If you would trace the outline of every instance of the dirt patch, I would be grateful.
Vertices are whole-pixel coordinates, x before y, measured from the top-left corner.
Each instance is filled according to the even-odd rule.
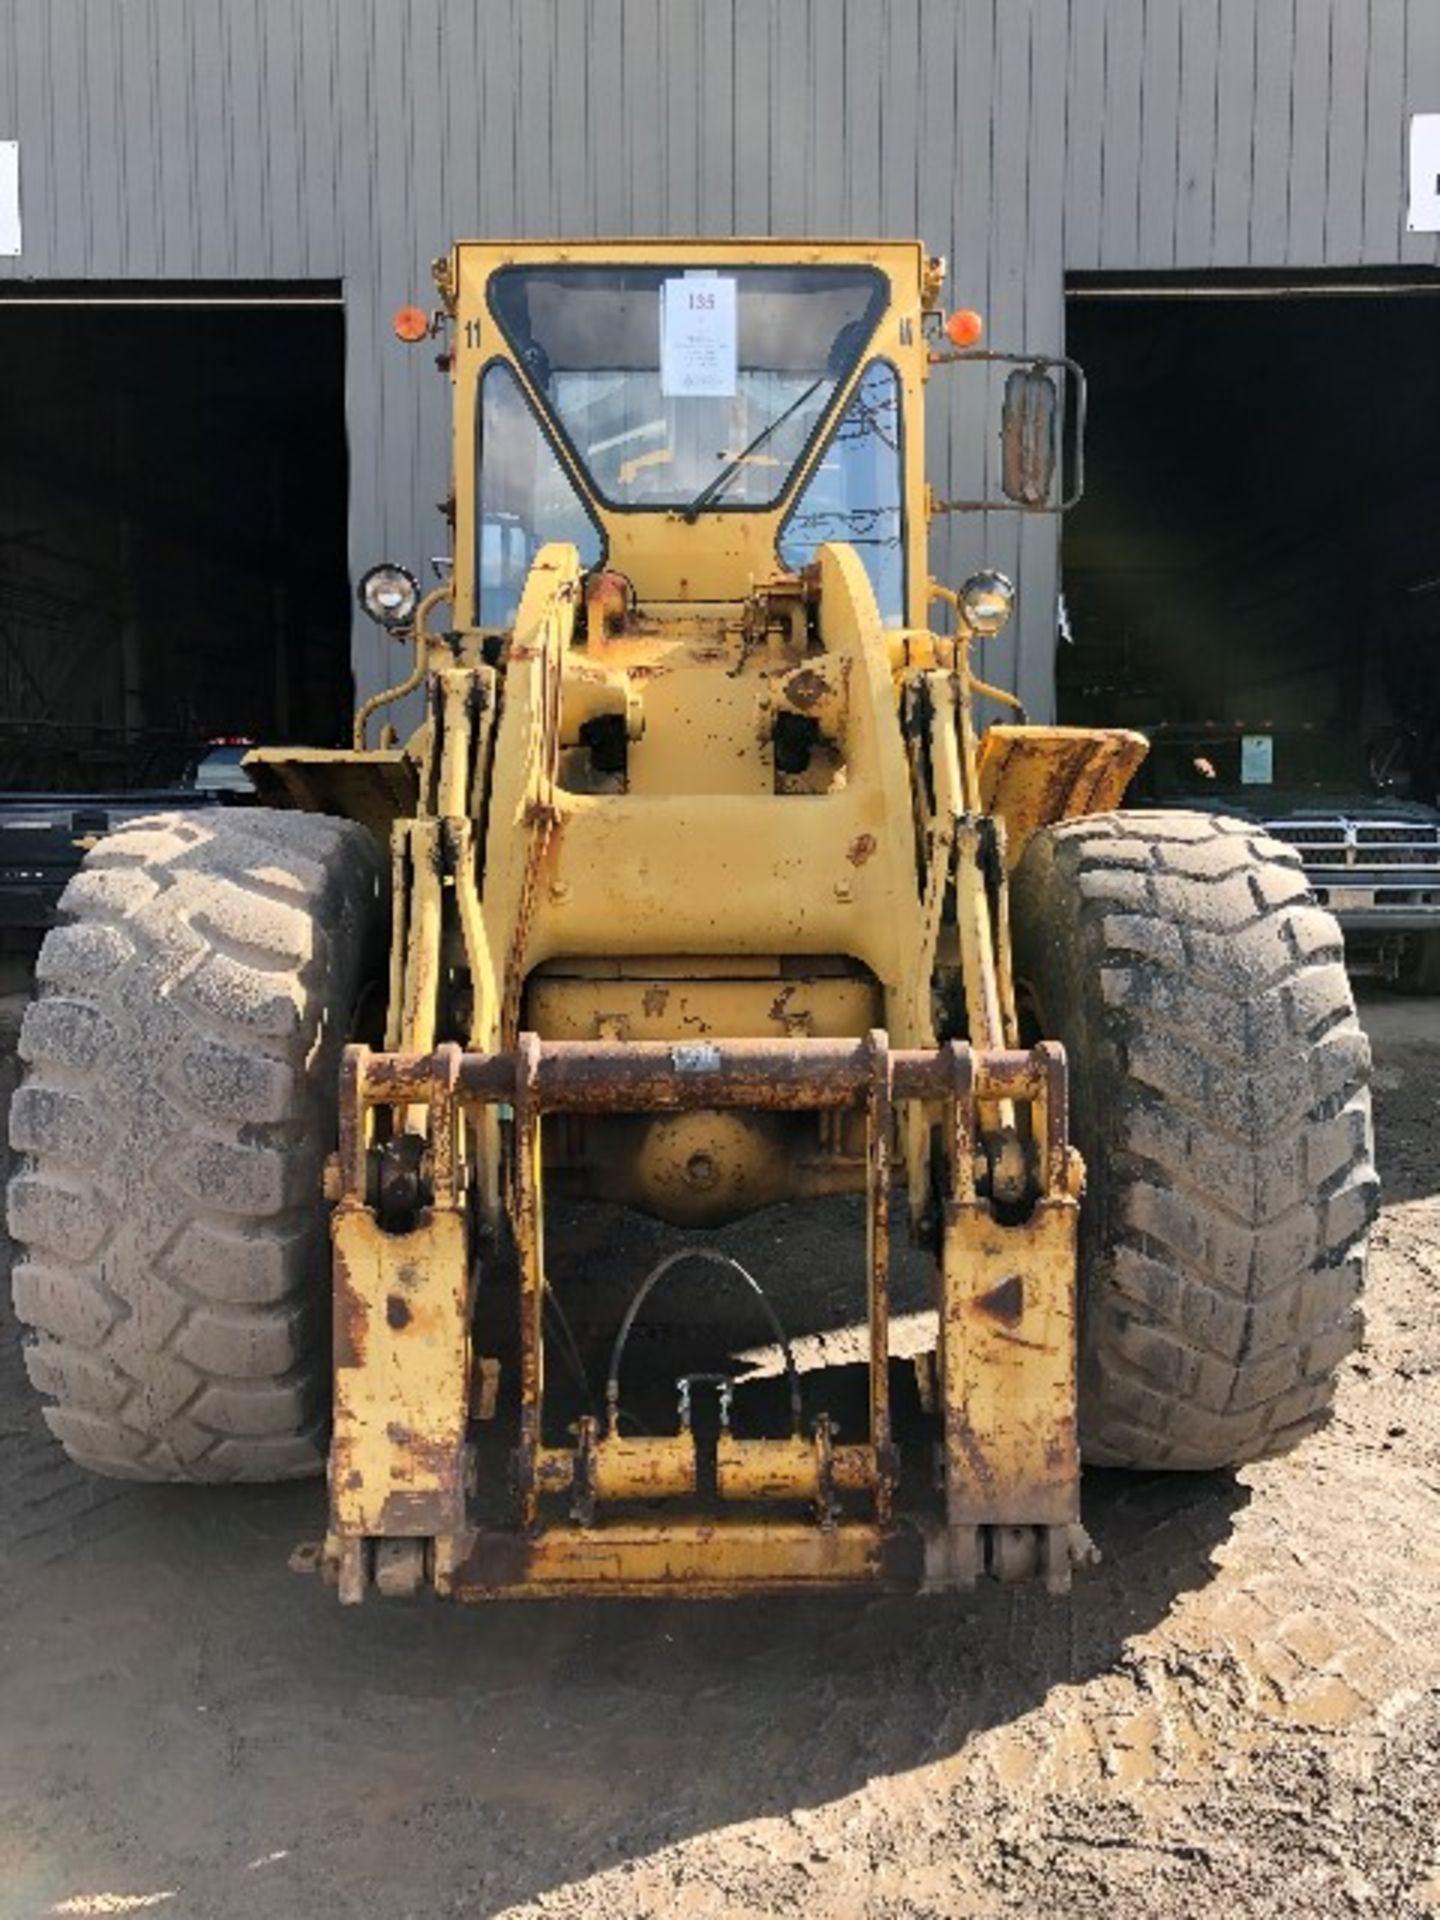
[[[1335,1423],[1294,1457],[1233,1476],[1089,1475],[1085,1516],[1107,1557],[1062,1603],[1027,1589],[943,1602],[848,1599],[720,1605],[338,1608],[331,1594],[285,1570],[290,1546],[320,1530],[320,1489],[167,1490],[87,1481],[51,1447],[24,1388],[13,1323],[0,1328],[0,1916],[119,1912],[293,1920],[293,1915],[862,1916],[893,1920],[1015,1913],[1129,1916],[1440,1915],[1440,1088],[1440,1009],[1376,995],[1362,1009],[1375,1039],[1384,1211],[1375,1241],[1367,1350],[1347,1368]]]

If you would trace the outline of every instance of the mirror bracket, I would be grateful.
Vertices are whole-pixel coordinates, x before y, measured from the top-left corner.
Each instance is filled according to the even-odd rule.
[[[1078,503],[1084,492],[1084,439],[1087,400],[1085,376],[1078,363],[1066,356],[1024,354],[977,348],[930,353],[931,365],[982,363],[1008,367],[1001,439],[1001,491],[997,497],[949,500],[931,497],[930,512],[1017,511],[1031,513],[1063,513]],[[1066,442],[1070,448],[1069,473],[1064,472]]]

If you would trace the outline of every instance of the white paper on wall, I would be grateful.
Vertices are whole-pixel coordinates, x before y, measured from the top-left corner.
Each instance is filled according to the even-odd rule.
[[[1440,232],[1440,113],[1413,114],[1410,121],[1409,162],[1409,196],[1408,229],[1413,232]]]
[[[18,257],[21,253],[21,229],[19,187],[19,142],[14,140],[0,141],[0,257]]]
[[[1272,735],[1248,734],[1241,737],[1240,779],[1243,785],[1272,785],[1274,776],[1274,744]]]
[[[661,391],[665,397],[732,397],[736,392],[738,363],[736,281],[715,275],[697,275],[663,281],[660,323],[661,341]]]

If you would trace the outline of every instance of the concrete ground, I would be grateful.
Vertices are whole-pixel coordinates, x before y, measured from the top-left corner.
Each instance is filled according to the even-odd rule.
[[[1440,1006],[1374,992],[1362,1009],[1373,1037],[1385,1209],[1375,1239],[1366,1352],[1347,1367],[1335,1423],[1294,1457],[1232,1476],[1088,1476],[1085,1516],[1106,1557],[1062,1602],[1027,1587],[961,1599],[535,1606],[467,1612],[433,1606],[338,1608],[331,1592],[286,1570],[290,1547],[323,1525],[319,1487],[184,1491],[90,1482],[50,1442],[25,1383],[7,1295],[0,1316],[0,1917],[143,1913],[284,1920],[300,1916],[835,1916],[1103,1915],[1108,1916],[1440,1914]]]

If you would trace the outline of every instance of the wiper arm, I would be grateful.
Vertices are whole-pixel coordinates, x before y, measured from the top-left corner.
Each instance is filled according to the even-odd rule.
[[[682,511],[681,518],[686,524],[694,524],[703,508],[724,488],[744,464],[811,398],[830,376],[826,371],[820,375],[790,406],[763,427],[751,442],[728,462],[700,491]]]

